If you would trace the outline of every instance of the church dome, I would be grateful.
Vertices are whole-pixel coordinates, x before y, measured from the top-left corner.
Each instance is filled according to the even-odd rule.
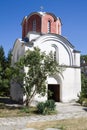
[[[22,38],[26,37],[27,33],[33,31],[31,32],[44,33],[44,34],[49,33],[60,34],[61,36],[61,26],[62,24],[60,18],[56,17],[53,13],[45,12],[33,12],[28,15],[29,16],[24,17],[24,19],[22,21]]]

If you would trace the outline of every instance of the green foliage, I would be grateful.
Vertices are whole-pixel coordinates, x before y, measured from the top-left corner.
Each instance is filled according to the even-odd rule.
[[[82,106],[83,106],[87,107],[87,98],[84,98],[82,102]]]
[[[30,113],[30,111],[28,107],[23,107],[21,110],[21,112],[26,113]]]
[[[0,46],[0,63],[3,69],[5,68],[6,64],[6,60],[4,50],[2,46]]]
[[[81,94],[82,94],[80,91],[80,95],[79,93],[77,103],[80,103],[82,106],[82,104],[84,100],[84,99]]]
[[[83,98],[87,98],[87,78],[83,73],[81,76],[81,95]]]
[[[45,103],[43,102],[39,102],[41,103],[38,103],[37,107],[38,113],[43,114],[44,114],[45,107]]]
[[[48,97],[51,98],[53,94],[53,92],[49,90],[48,91]]]
[[[87,77],[85,68],[84,67],[84,71],[81,75],[81,92],[80,93],[78,102],[82,104],[83,104],[84,101],[87,97]],[[81,55],[80,59],[81,65],[85,65],[83,64],[87,63],[87,55]]]
[[[85,63],[87,63],[87,55],[81,55],[80,59],[81,63],[84,59]]]
[[[54,100],[48,100],[45,102],[45,106],[46,106],[51,110],[55,110],[56,105],[55,104]]]
[[[0,96],[9,96],[10,94],[9,90],[10,88],[10,80],[11,74],[10,76],[11,72],[10,74],[11,69],[10,71],[11,59],[10,55],[9,53],[9,57],[6,58],[5,55],[4,50],[2,46],[0,46]],[[9,60],[9,64],[8,62]]]
[[[47,100],[45,103],[43,102],[38,103],[37,107],[38,113],[46,115],[47,114],[53,113],[51,112],[54,111],[56,106],[54,101],[52,100]]]
[[[12,54],[12,50],[10,49],[8,53],[7,60],[7,67],[10,67],[11,65],[11,60]]]
[[[82,104],[85,98],[86,100],[87,97],[87,76],[86,78],[85,74],[81,74],[81,92],[80,93],[78,102]]]
[[[12,74],[12,79],[16,82],[22,87],[24,87],[24,92],[27,97],[26,101],[26,105],[30,105],[31,102],[34,96],[37,93],[43,96],[45,95],[47,90],[46,87],[46,80],[48,76],[53,75],[57,72],[61,73],[61,67],[59,67],[57,62],[55,61],[54,60],[54,56],[51,51],[47,56],[45,52],[41,52],[39,48],[34,48],[34,50],[32,51],[28,50],[23,57],[20,58],[18,62],[17,62],[12,70],[13,71]],[[27,67],[27,72],[24,71],[24,67]],[[24,82],[21,81],[25,80],[24,81]]]

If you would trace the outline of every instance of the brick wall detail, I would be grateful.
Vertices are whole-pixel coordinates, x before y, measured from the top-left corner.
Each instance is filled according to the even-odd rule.
[[[27,34],[29,32],[33,31],[33,21],[36,20],[36,32],[43,33],[48,33],[48,21],[52,22],[51,23],[51,29],[50,33],[59,34],[61,35],[61,22],[59,18],[56,18],[51,15],[52,14],[46,13],[44,15],[40,15],[38,12],[37,14],[33,14],[28,17],[25,17],[22,24],[22,38],[24,38]]]

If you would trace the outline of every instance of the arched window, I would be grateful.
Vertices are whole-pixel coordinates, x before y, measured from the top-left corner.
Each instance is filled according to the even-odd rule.
[[[36,20],[33,20],[33,31],[36,31]]]
[[[54,49],[53,53],[54,55],[54,60],[58,62],[59,64],[59,54],[58,47],[54,44],[52,44],[52,46]]]
[[[51,31],[51,22],[52,21],[48,20],[48,33],[52,32]]]

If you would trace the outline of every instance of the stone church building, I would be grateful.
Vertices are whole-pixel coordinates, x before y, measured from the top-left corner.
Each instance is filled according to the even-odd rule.
[[[66,67],[66,68],[63,72],[62,77],[61,75],[57,73],[54,77],[48,77],[47,80],[47,90],[51,90],[53,93],[53,94],[52,98],[57,102],[69,102],[78,98],[78,96],[77,96],[81,90],[81,81],[80,62],[80,51],[77,51],[73,45],[63,36],[61,34],[62,23],[60,18],[56,17],[53,13],[45,12],[34,12],[23,18],[21,25],[22,25],[22,38],[18,38],[15,42],[13,47],[12,56],[12,64],[14,65],[15,61],[16,63],[20,57],[23,56],[27,49],[32,50],[33,50],[34,47],[38,47],[42,50],[40,51],[46,51],[44,52],[49,53],[51,50],[55,55],[55,57],[59,65],[65,65]],[[11,96],[14,100],[18,101],[19,100],[23,100],[24,95],[20,87],[18,87],[14,84],[12,84],[11,89]],[[40,101],[44,101],[48,99],[48,93],[43,97],[39,97],[41,96],[37,94],[34,98],[35,103],[36,102]]]

